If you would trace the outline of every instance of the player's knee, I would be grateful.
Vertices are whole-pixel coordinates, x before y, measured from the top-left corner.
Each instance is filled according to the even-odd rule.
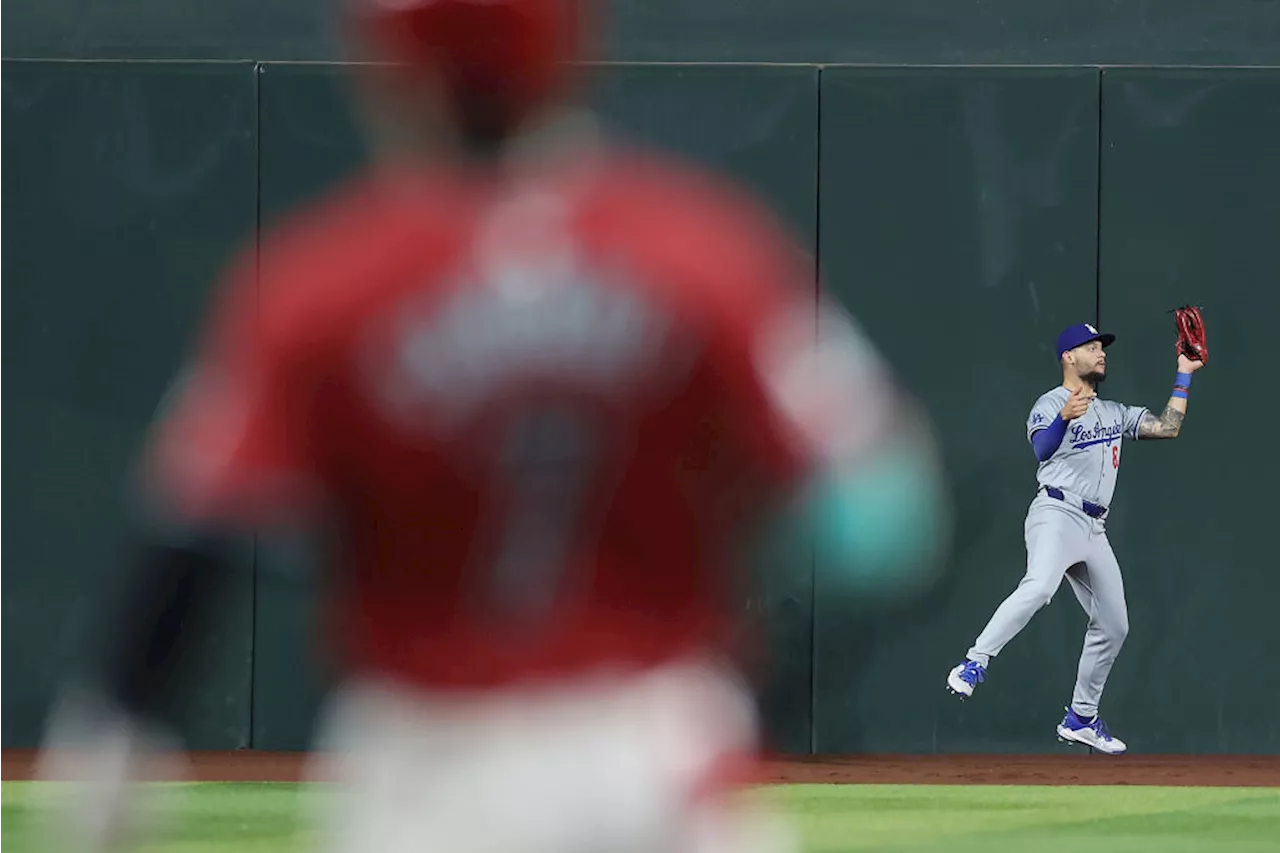
[[[1052,600],[1057,590],[1057,584],[1050,584],[1046,582],[1038,582],[1027,585],[1027,594],[1037,610],[1047,606]]]
[[[1124,642],[1129,632],[1129,623],[1127,614],[1121,612],[1109,631],[1111,638],[1117,646]]]
[[[1109,618],[1095,622],[1096,627],[1100,632],[1107,646],[1113,650],[1118,650],[1127,637],[1129,626],[1128,618],[1126,612],[1113,615]]]

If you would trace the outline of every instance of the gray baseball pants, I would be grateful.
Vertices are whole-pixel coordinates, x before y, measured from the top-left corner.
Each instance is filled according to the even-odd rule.
[[[966,656],[985,667],[1028,623],[1034,614],[1052,599],[1065,575],[1089,619],[1071,705],[1077,714],[1089,719],[1097,713],[1105,683],[1128,632],[1128,617],[1120,568],[1107,538],[1104,523],[1085,514],[1082,510],[1041,493],[1031,502],[1024,528],[1028,560],[1026,574],[1013,592],[999,606]]]

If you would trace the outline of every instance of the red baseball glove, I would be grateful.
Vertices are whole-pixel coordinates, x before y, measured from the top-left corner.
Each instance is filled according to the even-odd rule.
[[[1200,309],[1198,306],[1185,305],[1174,310],[1176,327],[1178,332],[1177,353],[1186,357],[1203,363],[1207,361],[1207,345],[1205,329]]]

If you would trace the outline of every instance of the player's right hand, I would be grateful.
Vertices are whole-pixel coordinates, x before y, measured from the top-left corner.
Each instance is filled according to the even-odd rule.
[[[1081,416],[1086,412],[1090,403],[1096,396],[1096,391],[1083,384],[1073,392],[1060,412],[1062,419],[1068,422]]]

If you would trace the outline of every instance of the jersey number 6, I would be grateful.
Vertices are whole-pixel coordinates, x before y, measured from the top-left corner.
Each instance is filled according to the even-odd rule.
[[[1119,445],[1112,445],[1112,458],[1113,468],[1118,469],[1119,463]]]

